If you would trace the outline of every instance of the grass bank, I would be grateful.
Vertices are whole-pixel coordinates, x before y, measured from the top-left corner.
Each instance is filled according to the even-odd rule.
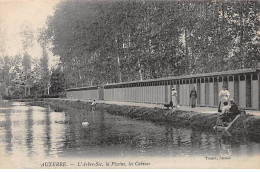
[[[177,125],[186,126],[200,130],[212,130],[216,123],[217,117],[217,113],[213,114],[208,114],[188,111],[174,110],[175,111],[158,108],[150,108],[146,107],[130,106],[114,105],[99,103],[101,104],[97,104],[97,109],[105,109],[108,113],[127,117],[135,119],[144,120],[162,124],[165,123],[171,124],[176,126]],[[256,116],[250,115],[244,115],[235,125],[231,133],[238,134],[245,134],[255,141],[260,142],[260,118]],[[58,109],[63,108],[65,109],[70,107],[77,108],[83,108],[87,109],[90,108],[90,102],[80,101],[73,101],[62,99],[45,99],[44,102],[58,108]]]
[[[31,102],[44,101],[44,99],[42,98],[36,98],[34,99],[29,98],[25,99],[11,99],[8,101],[15,102]]]

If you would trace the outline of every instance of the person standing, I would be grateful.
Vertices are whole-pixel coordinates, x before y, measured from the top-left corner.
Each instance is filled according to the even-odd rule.
[[[172,99],[173,107],[177,107],[178,109],[177,104],[178,106],[177,97],[177,92],[175,88],[172,88]]]
[[[96,108],[96,101],[94,99],[91,104],[91,105],[93,112]]]
[[[222,109],[224,105],[224,102],[228,102],[230,97],[230,93],[227,89],[226,86],[223,86],[221,91],[219,93],[219,98],[220,102],[219,105],[218,112],[222,112]]]
[[[191,106],[193,109],[196,105],[197,93],[195,89],[195,87],[191,90],[190,94],[191,102]]]

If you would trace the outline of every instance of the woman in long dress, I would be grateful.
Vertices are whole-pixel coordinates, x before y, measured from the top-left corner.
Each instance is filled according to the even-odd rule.
[[[177,92],[175,88],[172,88],[172,97],[173,107],[177,107],[178,104],[177,99]]]

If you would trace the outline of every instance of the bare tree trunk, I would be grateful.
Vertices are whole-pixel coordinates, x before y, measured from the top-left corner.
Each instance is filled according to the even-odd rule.
[[[141,82],[143,80],[142,69],[141,70],[141,65],[139,57],[138,58],[138,64],[139,70],[138,71]]]
[[[189,65],[190,61],[189,56],[189,49],[188,45],[189,47],[188,42],[188,28],[186,28],[184,33],[185,35],[185,53],[186,57],[185,64],[185,73],[188,74],[189,72]]]
[[[118,68],[119,82],[123,81],[122,80],[122,75],[120,65],[121,65],[120,62],[120,58],[119,53],[117,59]]]
[[[117,40],[117,62],[118,72],[119,82],[123,81],[122,80],[121,66],[120,61],[120,53],[119,53],[121,45],[120,47],[120,43],[121,44],[119,36],[118,35],[116,42]],[[123,42],[122,43],[123,45]]]
[[[25,90],[25,98],[27,95],[27,71],[25,71],[25,88],[24,86]]]
[[[27,88],[25,84],[24,88],[25,94],[25,98],[27,95]]]
[[[239,47],[240,55],[239,53],[241,60],[241,67],[243,68],[245,67],[245,63],[244,50],[243,45],[244,29],[244,23],[243,12],[242,7],[239,11],[240,25],[240,38]],[[242,6],[241,3],[240,6]]]
[[[50,87],[48,85],[47,90],[47,91],[48,96],[50,92],[49,91]]]

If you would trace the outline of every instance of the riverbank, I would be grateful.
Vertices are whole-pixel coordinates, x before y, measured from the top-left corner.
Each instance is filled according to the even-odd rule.
[[[102,103],[97,103],[97,110],[105,109],[108,113],[128,117],[133,119],[149,121],[160,124],[171,124],[177,126],[185,126],[193,128],[200,130],[212,130],[216,123],[217,115],[219,113],[204,113],[187,111],[175,109],[173,110],[169,110],[156,107],[152,108],[153,107],[144,107],[121,105],[110,104]],[[253,140],[259,142],[260,142],[260,117],[252,115],[245,115],[234,125],[234,129],[232,130],[232,134],[245,134]],[[87,108],[91,108],[91,102],[87,101],[74,100],[60,99],[45,99],[44,103],[52,106],[57,110],[69,108],[69,107],[82,109]],[[32,102],[31,105],[39,105],[43,102]]]
[[[16,102],[37,102],[44,101],[44,98],[37,98],[33,99],[34,98],[30,99],[11,99],[7,101]]]

